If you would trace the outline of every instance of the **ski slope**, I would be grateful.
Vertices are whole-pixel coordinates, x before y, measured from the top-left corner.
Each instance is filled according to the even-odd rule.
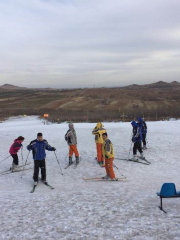
[[[78,140],[78,147],[82,160],[76,169],[72,166],[63,171],[65,176],[61,175],[54,153],[47,151],[46,163],[47,167],[47,181],[56,189],[52,190],[40,182],[34,193],[29,193],[33,185],[32,175],[34,170],[26,171],[21,179],[22,172],[0,176],[0,239],[27,240],[31,239],[56,240],[133,240],[180,240],[180,199],[164,199],[163,203],[166,214],[158,209],[159,199],[156,195],[163,182],[174,182],[180,191],[180,121],[171,121],[167,122],[148,122],[148,150],[144,151],[146,158],[153,163],[147,166],[142,164],[117,160],[114,160],[115,165],[119,168],[119,172],[115,169],[116,176],[124,175],[128,178],[126,182],[85,182],[82,177],[97,177],[105,175],[105,169],[98,166],[94,160],[96,153],[94,138],[91,132],[95,125],[90,123],[79,123],[75,124]],[[25,137],[23,152],[23,159],[26,159],[28,152],[26,148],[30,141],[36,138],[36,134],[40,132],[44,133],[44,138],[48,140],[49,144],[57,148],[57,155],[63,169],[68,164],[67,154],[69,149],[63,137],[68,129],[67,123],[45,125],[36,117],[26,117],[12,118],[5,122],[0,124],[1,148],[1,156],[0,161],[8,156],[8,150],[14,139],[21,135]],[[104,123],[105,127],[114,146],[116,157],[127,158],[131,143],[131,123]],[[11,165],[12,160],[9,158],[0,164],[0,171],[7,170]],[[33,166],[32,154],[30,154],[28,162]],[[21,155],[19,151],[19,158],[21,164]]]

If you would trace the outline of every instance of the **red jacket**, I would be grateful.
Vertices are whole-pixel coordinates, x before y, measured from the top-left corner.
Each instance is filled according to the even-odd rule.
[[[11,154],[17,154],[17,153],[21,147],[22,146],[21,141],[22,140],[15,139],[13,144],[11,146],[9,152]]]

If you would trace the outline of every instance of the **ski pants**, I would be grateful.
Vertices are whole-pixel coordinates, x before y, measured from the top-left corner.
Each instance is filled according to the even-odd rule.
[[[69,157],[72,157],[74,152],[75,154],[76,155],[74,156],[79,157],[79,154],[77,149],[77,145],[69,145]]]
[[[135,142],[134,145],[133,150],[133,154],[136,155],[137,153],[137,149],[141,154],[143,152],[142,149],[141,141],[137,141],[139,142]]]
[[[103,144],[99,143],[96,143],[97,155],[97,160],[98,162],[102,162],[104,160],[103,157],[102,148]]]
[[[143,146],[146,146],[146,133],[143,133],[142,136],[143,140],[142,138],[143,144]]]
[[[19,161],[18,156],[17,154],[11,154],[11,155],[13,159],[13,163],[16,165],[18,165]]]
[[[115,178],[115,174],[113,168],[113,162],[114,158],[109,158],[111,159],[105,159],[105,165],[106,173],[111,179]]]
[[[34,173],[33,178],[36,183],[38,180],[39,172],[39,168],[41,168],[41,178],[42,180],[46,180],[46,166],[45,159],[41,160],[34,160]]]

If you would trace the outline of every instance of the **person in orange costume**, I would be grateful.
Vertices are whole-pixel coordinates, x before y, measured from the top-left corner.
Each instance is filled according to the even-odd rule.
[[[103,166],[104,161],[102,151],[103,139],[102,134],[106,132],[106,130],[102,127],[104,127],[102,123],[100,122],[98,123],[97,123],[96,127],[93,129],[92,134],[95,135],[95,139],[97,152],[97,160],[99,165]]]
[[[79,154],[77,148],[77,139],[76,132],[74,128],[74,124],[73,123],[69,123],[69,129],[66,134],[65,136],[65,140],[66,140],[69,146],[69,165],[71,165],[73,163],[72,160],[73,153],[75,153],[76,160],[76,164],[79,164]]]
[[[115,174],[113,168],[114,152],[113,146],[112,142],[108,139],[107,133],[103,133],[102,135],[104,142],[102,147],[103,155],[104,159],[105,157],[105,162],[106,176],[105,176],[102,178],[108,180],[112,180],[114,181],[118,179],[116,177],[115,179]]]

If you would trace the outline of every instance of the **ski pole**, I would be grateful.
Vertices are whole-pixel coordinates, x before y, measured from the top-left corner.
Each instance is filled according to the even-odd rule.
[[[120,175],[124,177],[125,179],[126,177],[121,173],[120,173],[119,169],[113,162],[113,166],[116,168]]]
[[[30,152],[29,150],[29,152],[26,159],[23,169],[21,177],[21,179],[24,173],[24,170],[28,159]]]
[[[12,155],[9,155],[9,156],[2,160],[0,163],[4,161],[10,157]]]
[[[61,167],[58,159],[55,151],[54,152],[55,156],[57,161],[62,175],[63,175],[62,168]]]
[[[23,156],[22,151],[23,147],[21,147],[21,152],[22,164],[23,166]]]
[[[67,159],[69,153],[68,152],[65,158],[65,163]]]
[[[128,157],[127,161],[129,161],[131,149],[132,147],[132,143],[131,141],[130,151],[129,149]]]

